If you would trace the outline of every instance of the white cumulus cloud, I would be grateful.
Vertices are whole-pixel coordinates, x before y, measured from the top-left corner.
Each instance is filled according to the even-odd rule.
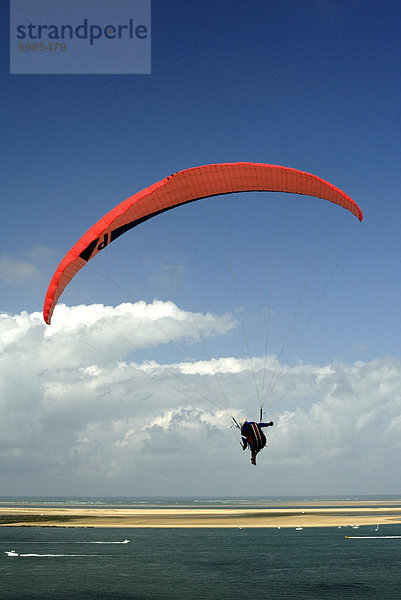
[[[68,307],[60,305],[55,313],[53,326],[47,327],[39,313],[0,314],[0,466],[3,494],[118,494],[143,495],[215,494],[237,495],[246,494],[393,493],[401,474],[398,458],[401,423],[401,360],[388,356],[365,362],[327,364],[280,365],[275,357],[238,358],[234,356],[190,361],[174,358],[160,362],[156,353],[168,344],[193,345],[199,337],[229,336],[236,323],[231,315],[195,314],[184,311],[171,302],[153,301],[109,307],[103,305]],[[274,419],[275,426],[267,430],[269,445],[259,456],[257,469],[250,467],[248,453],[240,450],[238,429],[230,427],[229,411],[236,417],[258,418],[258,396],[275,371],[281,373],[266,409],[266,420]]]

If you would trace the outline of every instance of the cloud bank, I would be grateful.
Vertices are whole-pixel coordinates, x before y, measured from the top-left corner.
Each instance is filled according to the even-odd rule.
[[[185,353],[201,336],[204,342],[216,336],[229,336],[237,324],[232,315],[194,314],[182,310],[170,302],[155,301],[150,304],[140,302],[113,307],[97,306],[58,307],[52,327],[45,326],[40,313],[0,314],[0,456],[1,494],[152,495],[225,495],[380,494],[397,492],[401,473],[398,459],[401,442],[401,360],[388,356],[361,363],[279,365],[275,357],[242,358],[231,356],[209,360],[185,360]],[[280,375],[268,405],[266,418],[275,420],[275,427],[268,430],[269,446],[258,457],[258,468],[250,467],[248,453],[240,450],[238,430],[229,426],[228,410],[237,417],[258,418],[257,392],[262,395],[263,378],[278,369]]]

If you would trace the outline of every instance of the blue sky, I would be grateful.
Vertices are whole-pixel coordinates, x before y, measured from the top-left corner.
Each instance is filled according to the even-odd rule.
[[[3,225],[0,258],[1,309],[4,327],[3,401],[11,412],[7,429],[16,427],[35,396],[25,433],[30,442],[5,442],[1,466],[13,493],[65,493],[66,488],[81,493],[139,493],[138,489],[122,483],[124,470],[115,468],[117,463],[136,472],[144,493],[242,493],[223,472],[241,472],[255,493],[393,493],[397,466],[388,467],[386,450],[376,459],[390,474],[376,489],[367,475],[355,483],[354,471],[361,472],[348,450],[342,482],[325,475],[331,456],[317,460],[318,449],[305,454],[306,480],[294,482],[293,471],[302,460],[304,443],[297,422],[313,433],[325,427],[315,414],[324,408],[333,416],[354,404],[353,432],[360,431],[360,414],[382,415],[383,436],[396,430],[401,419],[401,399],[393,397],[401,378],[399,342],[400,270],[399,140],[400,136],[400,6],[399,2],[317,1],[253,2],[227,1],[152,2],[152,75],[113,76],[9,75],[8,53],[4,45],[1,57],[1,117]],[[85,342],[96,345],[103,339],[107,365],[88,346],[80,364],[73,330],[87,323],[88,314],[72,317],[70,333],[60,330],[60,363],[53,364],[48,381],[41,372],[48,367],[45,350],[42,368],[33,369],[30,359],[44,342],[44,330],[34,318],[17,315],[41,311],[48,282],[62,256],[91,224],[120,201],[175,171],[204,163],[250,161],[285,165],[314,173],[340,187],[360,205],[365,217],[361,225],[349,214],[342,216],[329,250],[327,273],[334,276],[285,370],[284,388],[293,399],[270,409],[279,426],[271,432],[273,450],[260,455],[261,470],[272,468],[271,460],[281,465],[277,487],[266,487],[254,476],[229,433],[226,441],[223,422],[204,405],[176,404],[161,385],[161,370],[146,385],[150,397],[157,396],[153,412],[140,414],[139,376],[134,371],[120,391],[111,385],[118,360],[144,362],[138,346],[162,365],[180,362],[172,348],[133,331],[136,341],[128,355],[104,333]],[[259,291],[264,263],[259,257],[270,245],[260,224],[265,205],[257,194],[176,210],[126,235],[84,272],[61,300],[69,305],[97,303],[103,305],[157,300],[175,302],[185,324],[188,311],[215,314],[214,336],[201,319],[211,356],[247,360],[230,274],[222,254],[229,252],[236,269],[239,302],[244,308],[252,356],[261,356]],[[322,221],[319,233],[324,242],[340,209],[280,196],[268,205],[273,230],[282,219],[282,203],[290,215],[274,282],[275,304],[271,307],[277,333],[272,350],[277,356],[284,329],[286,301],[294,296],[292,272],[301,230],[310,241],[317,213]],[[39,430],[57,445],[57,423],[68,415],[69,430],[65,430],[56,464],[46,464],[44,447],[33,460],[28,446],[40,439]],[[174,449],[174,418],[182,419],[184,435],[196,436],[192,460],[182,464]],[[244,381],[226,381],[236,413],[257,411],[252,398],[238,395],[250,385],[244,374]],[[306,389],[291,370],[302,363],[315,382],[324,379],[322,372],[333,374],[332,391]],[[144,436],[158,449],[153,462],[141,466],[135,441]],[[210,482],[182,477],[194,461],[214,476]],[[87,387],[99,385],[116,410],[102,409]],[[17,338],[27,353],[15,371],[32,385],[22,386],[7,364],[18,365]],[[344,391],[338,404],[333,399],[346,378],[358,399]],[[168,479],[162,480],[159,463],[161,454],[169,455]],[[200,344],[183,344],[183,352],[201,359]],[[37,472],[38,490],[30,480],[22,484],[23,469]],[[117,406],[127,404],[127,397],[133,398],[122,427]],[[77,369],[94,368],[91,381],[77,376]],[[190,330],[170,334],[174,341],[191,338]],[[73,410],[83,410],[86,430],[80,428]],[[363,462],[363,442],[355,435],[356,453]],[[376,385],[365,387],[367,364]],[[70,353],[62,354],[63,336],[68,334]],[[8,24],[8,12],[1,3],[3,30]],[[222,318],[227,312],[238,325],[230,327]],[[141,415],[143,429],[136,431],[135,414]],[[103,456],[99,445],[112,448],[107,457]],[[217,241],[213,225],[223,223]],[[115,425],[114,434],[106,428],[106,418]],[[79,465],[65,458],[80,455]],[[75,397],[82,397],[82,408],[76,408]],[[98,427],[102,433],[85,442]],[[392,405],[385,417],[380,407]],[[338,447],[344,450],[344,439],[338,438]],[[318,291],[325,286],[317,276]],[[223,457],[214,465],[215,452]],[[104,320],[117,318],[108,312]]]

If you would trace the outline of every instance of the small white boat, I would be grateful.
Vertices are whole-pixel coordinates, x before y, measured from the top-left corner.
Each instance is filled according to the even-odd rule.
[[[5,554],[10,557],[17,557],[20,555],[14,550],[9,550],[11,551],[6,551]]]
[[[130,540],[126,539],[121,543],[126,544],[130,542]]]
[[[303,527],[298,526],[297,528],[296,526],[296,531],[300,531],[303,530]]]

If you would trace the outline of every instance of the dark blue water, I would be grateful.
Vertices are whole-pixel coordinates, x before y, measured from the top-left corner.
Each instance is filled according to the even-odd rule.
[[[233,600],[331,599],[368,599],[399,600],[401,596],[401,538],[385,539],[385,535],[401,536],[401,525],[388,525],[375,532],[374,527],[346,528],[312,528],[299,531],[292,529],[138,529],[48,528],[11,527],[0,528],[0,598],[6,600]],[[377,539],[346,539],[345,535],[373,536]],[[22,556],[9,558],[4,552],[13,549]],[[114,543],[125,539],[131,540],[128,544]]]

